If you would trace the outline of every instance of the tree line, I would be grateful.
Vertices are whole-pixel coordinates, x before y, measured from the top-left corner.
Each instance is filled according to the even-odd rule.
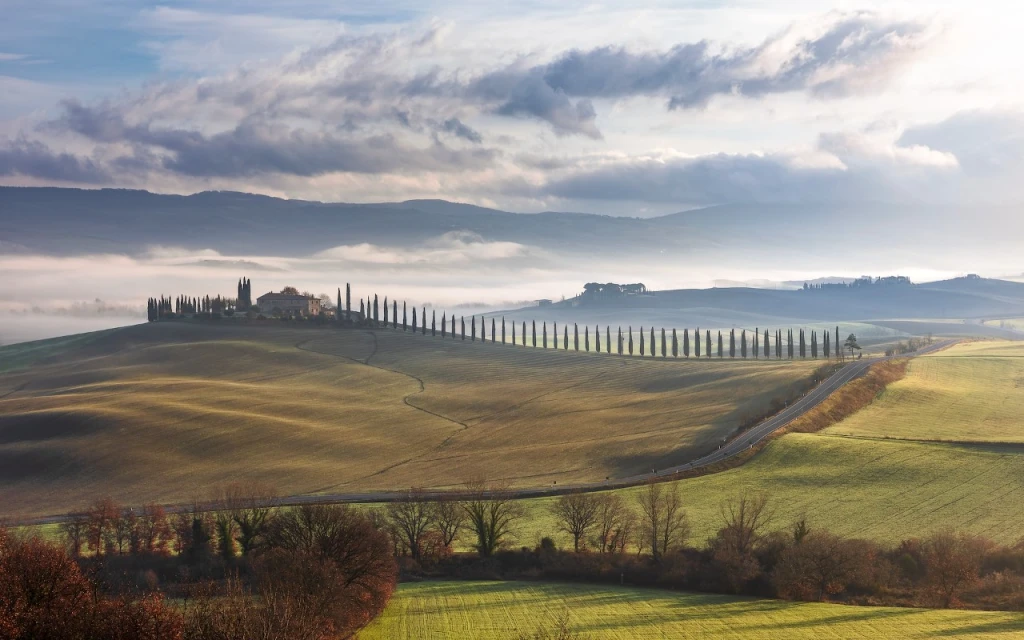
[[[833,330],[788,330],[730,329],[726,335],[720,330],[683,329],[649,328],[649,333],[641,326],[636,340],[632,327],[617,327],[614,337],[610,326],[604,327],[603,338],[600,326],[580,328],[578,323],[573,323],[571,333],[568,323],[563,323],[561,335],[557,321],[552,323],[550,334],[547,321],[506,322],[504,317],[471,316],[467,318],[442,311],[439,320],[436,308],[430,310],[429,324],[426,306],[416,307],[387,297],[382,302],[377,294],[360,299],[358,314],[353,309],[351,285],[346,283],[344,300],[339,286],[334,314],[337,322],[357,326],[394,329],[434,337],[517,345],[568,351],[581,351],[657,358],[702,358],[805,359],[853,357],[861,348],[854,333],[841,342],[839,326]],[[152,321],[184,315],[231,315],[237,310],[251,310],[251,282],[243,277],[238,284],[238,299],[178,296],[149,298],[148,319]],[[331,297],[325,294],[328,304]]]

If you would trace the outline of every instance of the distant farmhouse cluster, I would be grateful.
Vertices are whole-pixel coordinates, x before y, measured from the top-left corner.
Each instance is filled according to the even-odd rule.
[[[903,276],[893,276],[879,277],[863,276],[850,282],[822,283],[817,284],[804,282],[802,289],[806,291],[811,290],[830,290],[860,288],[880,286],[912,286],[913,284],[909,277]]]

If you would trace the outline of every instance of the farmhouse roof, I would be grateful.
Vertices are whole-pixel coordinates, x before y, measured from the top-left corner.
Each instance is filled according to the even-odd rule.
[[[307,296],[299,294],[285,294],[273,292],[269,292],[258,297],[257,300],[261,300],[267,298],[271,298],[291,300],[308,300],[314,298],[311,296]]]

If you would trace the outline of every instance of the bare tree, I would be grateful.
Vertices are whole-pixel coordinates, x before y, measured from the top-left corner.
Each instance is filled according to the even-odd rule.
[[[689,526],[677,483],[662,483],[650,482],[643,487],[636,498],[641,511],[642,528],[650,546],[653,559],[657,561],[670,550],[683,544],[689,533]]]
[[[385,508],[385,515],[389,524],[400,537],[414,559],[419,559],[421,555],[423,538],[433,524],[434,511],[426,500],[421,489],[410,489],[407,499],[388,503]]]
[[[712,542],[712,555],[726,586],[735,592],[739,592],[744,584],[760,572],[760,566],[754,554],[756,545],[760,542],[772,518],[772,513],[767,509],[768,499],[767,494],[759,493],[750,495],[742,494],[736,502],[721,505],[720,510],[723,521],[723,525]]]
[[[89,520],[87,514],[69,514],[60,527],[62,533],[65,537],[70,554],[74,558],[81,556],[81,551],[87,540],[89,525]]]
[[[221,500],[224,509],[230,516],[237,530],[236,538],[243,555],[249,555],[265,533],[272,510],[277,504],[276,491],[268,484],[257,482],[233,483],[225,487]]]
[[[489,557],[513,536],[515,527],[524,514],[523,506],[513,498],[507,486],[501,485],[490,487],[483,481],[471,481],[466,484],[467,496],[462,505],[470,526],[477,537],[476,547],[481,556]]]
[[[871,564],[873,556],[870,546],[861,541],[844,539],[825,531],[808,532],[797,544],[783,551],[772,577],[780,596],[788,598],[823,600],[829,595],[841,592],[864,571],[865,566]]]
[[[923,544],[925,567],[925,584],[940,605],[947,608],[956,603],[960,594],[978,580],[985,545],[982,540],[971,536],[946,531],[932,535]]]
[[[466,523],[466,511],[459,501],[443,498],[432,503],[431,508],[432,512],[432,519],[436,528],[441,536],[441,541],[445,548],[450,549]]]
[[[87,539],[89,547],[98,555],[103,555],[108,542],[113,548],[113,538],[114,520],[119,518],[120,508],[108,497],[97,501],[92,505],[87,513]]]
[[[597,522],[600,499],[592,494],[582,493],[575,493],[562,496],[551,505],[550,510],[556,518],[559,529],[573,537],[574,551],[578,553],[580,551],[581,541],[586,542],[586,535],[594,526]]]
[[[596,541],[602,553],[611,553],[618,550],[618,539],[627,516],[627,510],[620,495],[610,492],[597,495],[598,503],[596,517],[597,536]]]

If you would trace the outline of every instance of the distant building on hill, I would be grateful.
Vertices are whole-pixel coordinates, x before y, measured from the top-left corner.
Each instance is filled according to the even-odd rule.
[[[257,298],[257,305],[262,313],[271,314],[278,310],[284,315],[301,315],[314,316],[319,314],[321,310],[321,300],[314,296],[269,292]]]
[[[541,299],[536,301],[539,307],[545,307],[550,306],[553,304],[552,300],[548,299]]]

